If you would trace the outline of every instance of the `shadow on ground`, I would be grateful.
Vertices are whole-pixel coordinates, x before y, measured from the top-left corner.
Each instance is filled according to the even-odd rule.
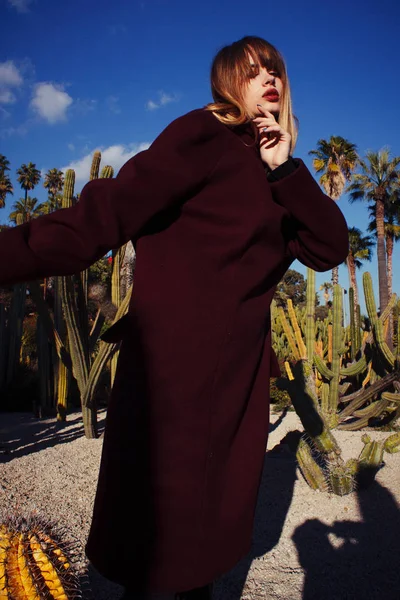
[[[279,542],[288,511],[292,500],[294,484],[296,480],[296,465],[295,452],[301,434],[296,431],[289,434],[282,440],[281,444],[266,453],[256,511],[252,547],[250,552],[235,568],[215,582],[213,600],[241,600],[244,586],[253,561],[263,560],[264,555],[270,552]],[[270,429],[276,429],[276,422]],[[281,422],[283,417],[277,421]]]
[[[322,598],[326,600],[359,600],[367,598],[371,600],[400,600],[400,571],[399,567],[400,545],[400,512],[396,501],[390,491],[375,481],[368,489],[360,490],[357,495],[362,518],[361,522],[337,521],[330,527],[316,519],[307,521],[296,529],[293,539],[296,546],[301,564],[306,571],[303,595],[303,600],[316,600]]]
[[[67,443],[84,436],[81,414],[77,413],[67,417],[67,422],[59,422],[54,418],[39,419],[28,413],[12,413],[2,412],[0,416],[0,464],[52,447]],[[98,430],[100,436],[104,430],[106,411],[102,410],[98,414]]]

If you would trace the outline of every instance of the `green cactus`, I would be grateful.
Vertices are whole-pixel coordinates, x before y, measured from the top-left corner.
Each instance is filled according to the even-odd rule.
[[[315,271],[308,267],[307,272],[306,304],[306,329],[305,333],[307,353],[307,358],[311,366],[313,363],[315,341]]]
[[[34,405],[34,412],[37,417],[43,417],[51,411],[51,402],[53,394],[53,388],[51,374],[49,343],[42,320],[41,316],[38,315],[36,327],[37,359],[38,358],[39,387],[40,393],[40,403]]]
[[[90,180],[98,179],[99,177],[99,172],[101,160],[101,152],[99,151],[95,151],[93,155],[90,173]]]
[[[384,443],[384,450],[390,454],[399,452],[400,450],[400,432],[397,432],[387,437]]]
[[[39,285],[36,281],[31,284],[31,292],[39,312],[49,340],[53,342],[59,360],[56,370],[57,410],[57,419],[65,419],[67,404],[67,391],[68,377],[71,372],[76,380],[80,394],[85,435],[90,438],[97,436],[97,415],[93,395],[102,370],[105,364],[116,351],[116,345],[100,342],[97,354],[94,356],[94,349],[97,345],[103,321],[100,317],[100,309],[89,334],[87,304],[87,270],[75,276],[64,276],[56,278],[56,285],[54,319],[51,316],[47,305],[41,296]],[[131,293],[131,288],[122,301],[119,286],[119,262],[123,260],[125,246],[114,253],[112,285],[112,299],[117,310],[116,319],[122,317],[127,311]],[[74,197],[74,185],[75,175],[73,170],[68,170],[65,175],[65,180],[62,206],[67,209],[76,201]],[[100,164],[101,154],[96,152],[92,162],[91,178],[97,178]],[[111,177],[113,173],[110,166],[102,171],[102,176]],[[62,305],[63,319],[60,313],[60,305]],[[65,336],[64,325],[67,332]]]
[[[324,470],[318,465],[313,456],[310,447],[304,439],[301,439],[296,454],[296,458],[300,469],[309,486],[313,489],[323,492],[328,490],[328,486]]]
[[[371,322],[374,339],[381,354],[386,362],[392,367],[395,365],[395,357],[391,351],[384,338],[382,322],[377,316],[375,300],[373,291],[371,274],[367,272],[363,274],[363,280],[366,306],[369,318]],[[393,297],[392,300],[392,307],[393,309]]]
[[[341,496],[347,495],[351,493],[355,490],[355,477],[353,471],[354,468],[352,464],[350,469],[347,464],[343,465],[335,466],[329,471],[328,477],[328,481],[330,489],[334,494]]]
[[[8,315],[7,324],[7,355],[6,375],[5,380],[6,384],[10,384],[16,373],[20,359],[21,344],[23,331],[23,323],[25,311],[27,284],[23,283],[14,286],[11,304]]]
[[[114,170],[112,166],[107,165],[103,167],[103,168],[100,175],[100,178],[113,178],[114,174]]]

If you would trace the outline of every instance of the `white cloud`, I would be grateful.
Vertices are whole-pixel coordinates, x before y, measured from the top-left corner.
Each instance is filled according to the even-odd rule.
[[[137,144],[131,144],[127,146],[121,144],[110,146],[104,149],[99,148],[102,155],[101,168],[106,165],[111,165],[114,169],[116,173],[127,160],[139,152],[147,149],[150,144],[146,142],[144,142]],[[72,169],[75,171],[76,181],[85,183],[89,180],[90,170],[93,156],[93,152],[90,152],[78,160],[70,162],[67,166],[60,168],[64,173],[68,169]]]
[[[3,120],[6,119],[8,119],[11,115],[11,113],[0,106],[0,114]]]
[[[0,85],[9,87],[16,86],[20,86],[23,82],[22,76],[13,61],[7,61],[0,64]]]
[[[11,104],[16,101],[16,97],[11,88],[16,88],[21,86],[23,82],[23,79],[17,67],[13,61],[7,61],[0,64],[0,104]]]
[[[174,95],[168,94],[162,91],[159,91],[158,94],[159,97],[157,101],[151,99],[147,101],[145,105],[146,109],[151,111],[156,110],[172,102],[176,102],[180,99],[176,94]]]
[[[79,114],[82,115],[86,115],[90,112],[96,109],[97,104],[97,100],[93,99],[81,99],[79,98],[74,101],[74,112]]]
[[[74,151],[75,149],[75,145],[72,143],[68,143],[68,145],[67,146],[70,151]]]
[[[119,99],[117,96],[113,96],[111,95],[106,98],[106,104],[109,110],[115,114],[120,114],[121,110],[118,103]]]
[[[16,127],[12,127],[5,128],[0,130],[0,138],[8,138],[16,135],[19,136],[23,136],[27,134],[29,130],[30,123],[28,120],[27,122],[20,125]]]
[[[32,2],[32,0],[8,0],[9,4],[17,10],[18,12],[23,13],[29,12],[29,6]]]
[[[163,92],[160,92],[160,104],[163,105],[169,104],[169,103],[177,101],[177,97],[173,96],[170,95]]]
[[[151,100],[149,100],[146,104],[147,111],[148,110],[155,110],[160,107],[159,106],[158,104]]]
[[[15,102],[16,98],[14,94],[11,90],[4,88],[0,88],[0,104],[10,104]]]
[[[65,92],[61,86],[45,82],[37,84],[34,89],[34,94],[30,104],[33,109],[41,118],[45,119],[48,123],[52,124],[66,119],[67,110],[74,100]]]

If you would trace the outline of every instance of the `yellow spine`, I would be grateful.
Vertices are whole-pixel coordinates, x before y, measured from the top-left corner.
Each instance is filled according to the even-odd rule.
[[[307,350],[303,340],[300,328],[297,319],[293,306],[292,300],[288,298],[287,303],[288,312],[290,319],[295,335],[295,337],[300,354],[301,359],[307,358]]]
[[[371,378],[372,364],[372,360],[371,360],[368,366],[368,371],[366,376],[362,383],[362,388],[363,388],[369,383]]]
[[[7,557],[7,553],[9,549],[10,545],[10,538],[8,530],[2,525],[0,528],[0,598],[5,599],[9,599],[9,596],[7,588],[7,578],[6,573]]]
[[[288,378],[290,381],[294,380],[294,378],[290,365],[288,361],[285,361],[284,365],[287,373]]]
[[[32,534],[29,536],[30,546],[35,560],[41,572],[43,578],[54,600],[68,600],[63,587],[56,570],[42,549],[39,541],[36,535]]]
[[[18,548],[19,542],[17,534],[12,534],[10,541],[10,546],[8,552],[8,557],[6,571],[10,596],[18,600],[29,600],[26,594],[22,581],[18,563]]]
[[[30,600],[40,600],[40,596],[37,592],[29,567],[28,563],[25,556],[24,549],[24,536],[20,532],[18,542],[18,563],[19,571],[22,583],[26,596]]]
[[[70,564],[66,556],[58,546],[56,542],[49,536],[43,532],[36,530],[35,533],[40,539],[42,541],[46,543],[50,547],[52,552],[64,568],[66,570],[70,568]]]

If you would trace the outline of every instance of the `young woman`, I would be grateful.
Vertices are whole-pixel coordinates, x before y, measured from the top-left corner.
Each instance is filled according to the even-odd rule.
[[[101,466],[87,553],[91,562],[104,576],[127,587],[126,598],[210,598],[212,581],[235,565],[250,549],[253,520],[267,440],[269,416],[268,389],[273,360],[269,310],[275,287],[294,259],[318,271],[326,271],[346,260],[348,246],[347,225],[337,205],[323,193],[301,160],[291,158],[296,135],[285,63],[277,50],[263,39],[249,36],[219,51],[213,63],[211,77],[214,103],[178,118],[165,129],[149,149],[128,160],[114,180],[100,179],[87,183],[76,206],[39,218],[0,235],[1,284],[76,272],[87,268],[111,249],[133,240],[137,254],[134,289],[128,315],[108,331],[104,338],[110,342],[122,341],[117,373],[108,411]]]

